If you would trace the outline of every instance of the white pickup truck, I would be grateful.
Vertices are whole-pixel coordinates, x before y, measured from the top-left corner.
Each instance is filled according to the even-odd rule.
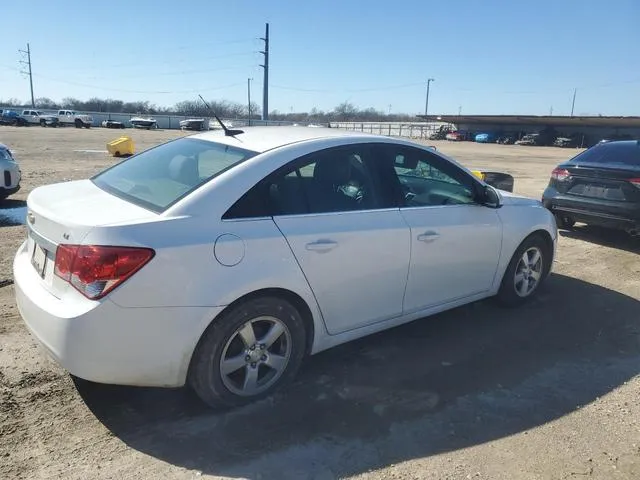
[[[50,126],[57,126],[59,121],[57,116],[43,113],[43,112],[36,110],[23,110],[20,116],[23,120],[23,124],[33,125]]]
[[[68,126],[72,125],[78,128],[90,128],[93,122],[93,118],[89,115],[83,114],[79,114],[72,110],[59,110],[57,116],[60,126]]]

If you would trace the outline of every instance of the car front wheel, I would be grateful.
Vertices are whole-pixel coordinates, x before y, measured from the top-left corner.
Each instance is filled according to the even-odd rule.
[[[293,379],[305,355],[306,336],[303,319],[298,311],[288,302],[282,299],[270,297],[262,297],[249,300],[233,307],[210,325],[203,335],[197,347],[192,360],[189,375],[189,383],[203,401],[213,407],[242,405],[267,396],[275,390]]]
[[[533,234],[523,241],[514,254],[505,272],[497,298],[503,304],[509,306],[515,306],[523,303],[533,296],[541,284],[547,277],[551,267],[551,259],[552,253],[548,243],[541,234]]]

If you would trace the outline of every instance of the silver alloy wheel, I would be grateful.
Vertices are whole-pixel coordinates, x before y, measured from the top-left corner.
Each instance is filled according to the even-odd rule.
[[[543,258],[541,250],[537,247],[529,247],[523,254],[519,260],[515,270],[514,283],[515,290],[517,295],[523,298],[529,296],[535,290],[539,283],[542,276],[543,268]]]
[[[220,372],[223,383],[228,390],[240,396],[254,396],[264,391],[276,383],[286,369],[289,362],[292,349],[291,335],[287,326],[277,318],[270,316],[261,316],[248,321],[239,327],[231,336],[225,345],[220,360]]]

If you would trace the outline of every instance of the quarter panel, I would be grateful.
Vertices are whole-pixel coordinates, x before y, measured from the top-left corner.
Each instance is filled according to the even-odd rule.
[[[83,243],[92,244],[108,244],[152,247],[156,252],[155,258],[108,296],[113,302],[123,307],[171,307],[226,306],[247,293],[264,288],[284,288],[297,293],[313,308],[314,301],[307,284],[284,238],[270,218],[241,221],[213,222],[210,218],[184,217],[142,224],[113,227],[99,227],[91,231]],[[226,266],[217,259],[214,249],[216,240],[225,244],[224,252],[243,252],[242,258],[233,266]]]

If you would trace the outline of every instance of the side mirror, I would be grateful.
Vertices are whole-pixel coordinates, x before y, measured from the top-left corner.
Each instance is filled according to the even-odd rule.
[[[483,199],[482,204],[490,208],[500,208],[502,205],[500,196],[498,192],[493,186],[485,185],[482,195]]]

